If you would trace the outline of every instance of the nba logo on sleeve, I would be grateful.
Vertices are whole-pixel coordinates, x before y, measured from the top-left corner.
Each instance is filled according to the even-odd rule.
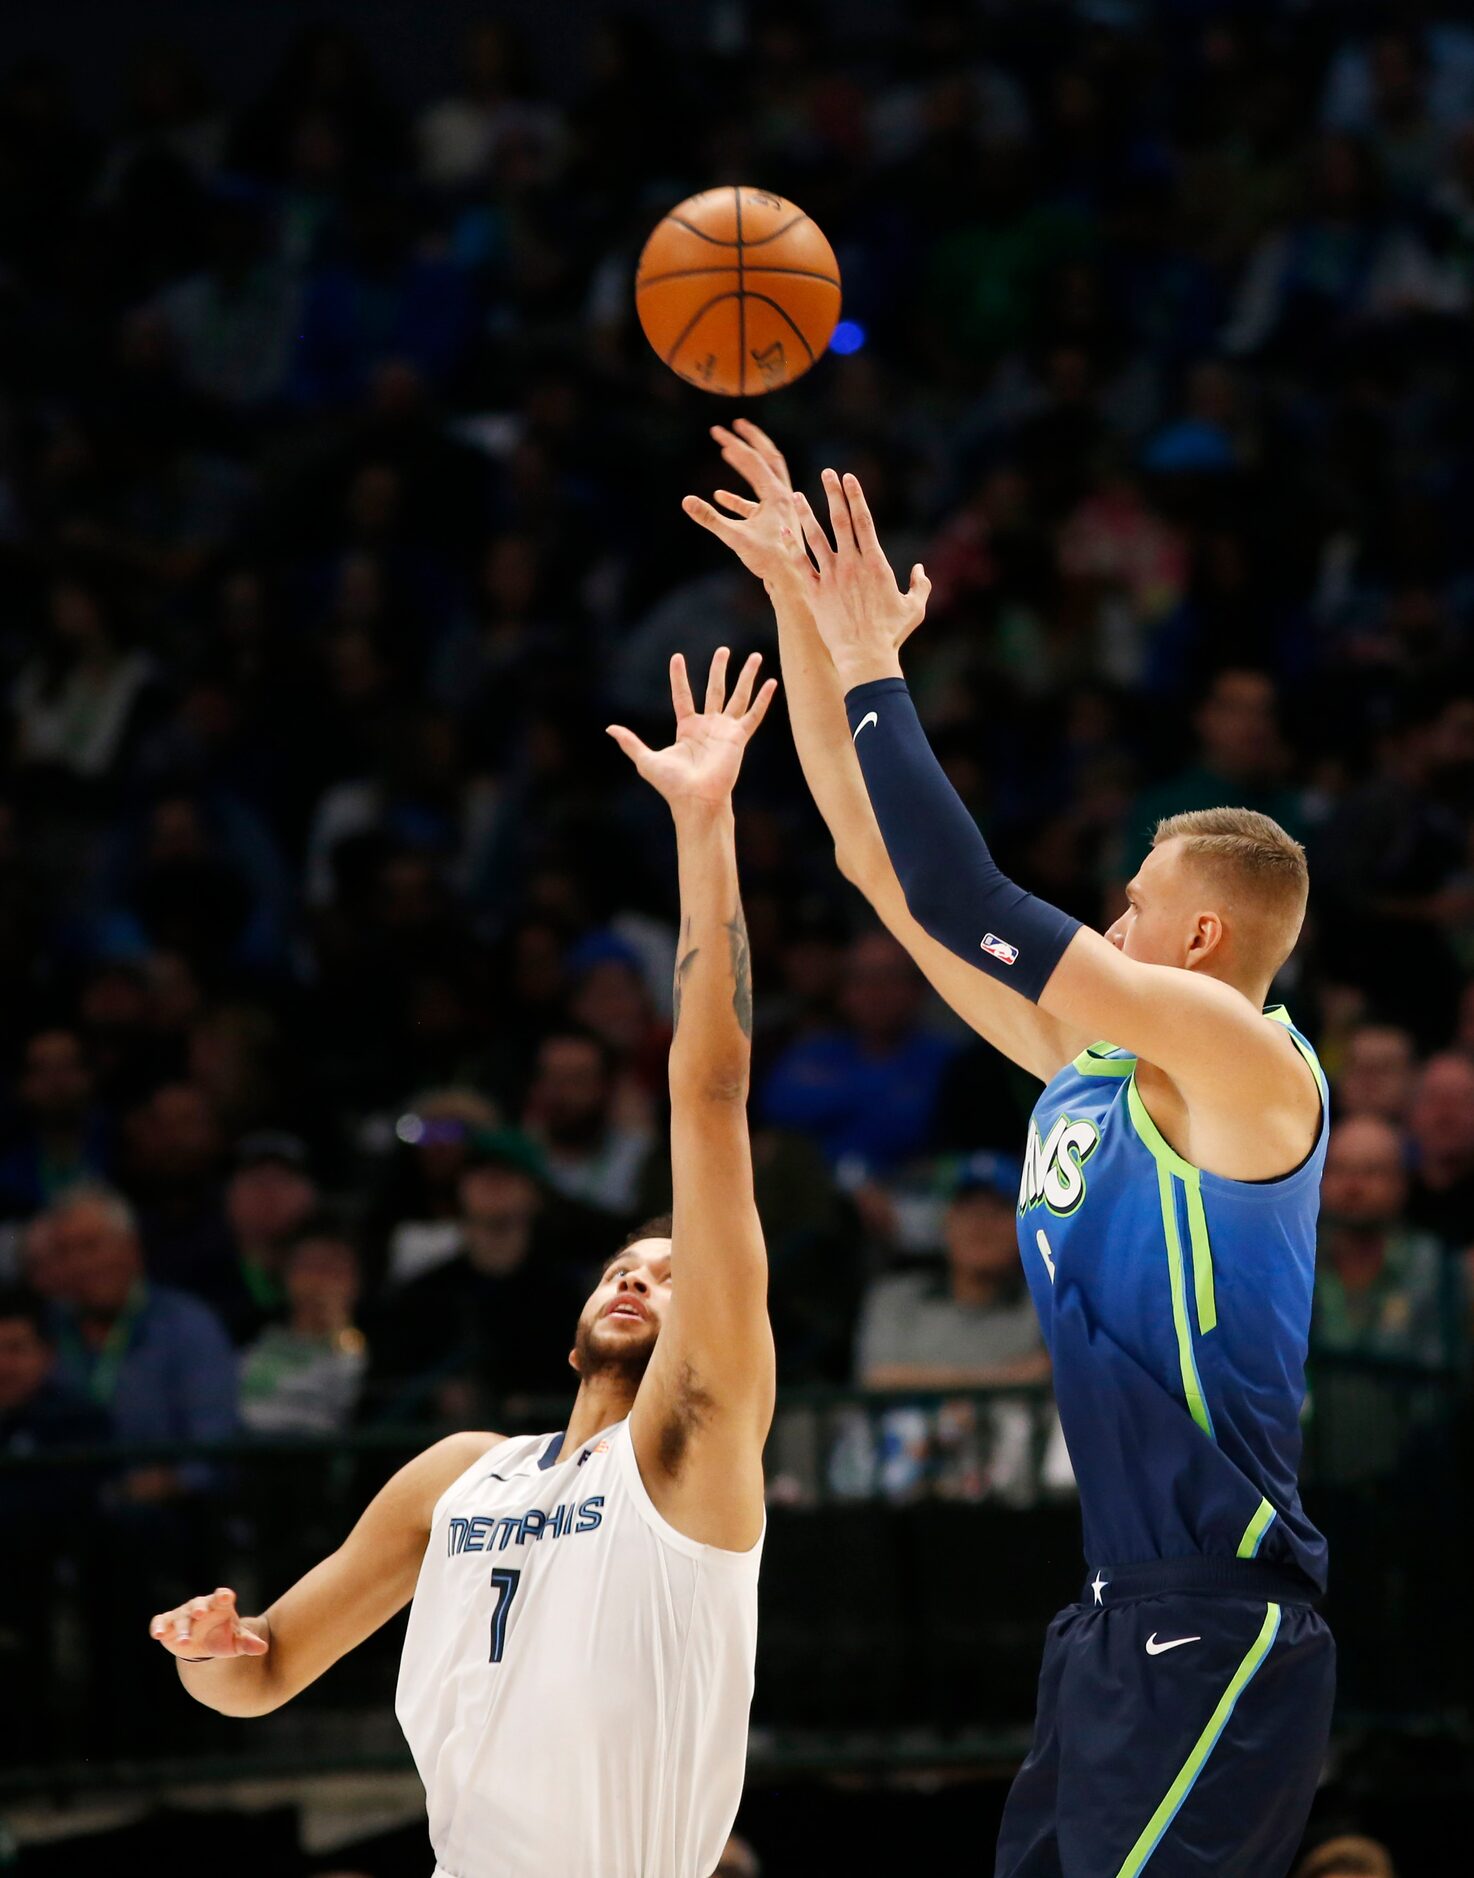
[[[1003,963],[1011,966],[1016,962],[1019,956],[1018,948],[990,932],[984,936],[980,948]]]

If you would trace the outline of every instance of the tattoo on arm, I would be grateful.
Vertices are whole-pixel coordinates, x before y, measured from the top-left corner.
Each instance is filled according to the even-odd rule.
[[[748,932],[740,905],[733,919],[726,922],[734,979],[733,1008],[744,1035],[751,1040],[753,1028],[753,1003]]]
[[[681,1011],[684,980],[699,954],[699,948],[691,947],[680,959],[676,967],[673,988],[673,1032],[678,1029]],[[690,923],[689,918],[686,923],[685,939],[690,939]]]

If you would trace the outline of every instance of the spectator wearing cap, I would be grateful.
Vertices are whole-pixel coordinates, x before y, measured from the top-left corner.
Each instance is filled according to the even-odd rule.
[[[562,1255],[556,1209],[536,1146],[525,1136],[508,1131],[481,1138],[459,1180],[460,1250],[383,1301],[369,1328],[371,1359],[369,1412],[374,1419],[412,1418],[429,1408],[463,1424],[509,1393],[549,1393],[565,1384],[568,1351],[585,1292]],[[592,1265],[608,1245],[596,1234],[582,1251]]]
[[[946,1259],[942,1272],[905,1272],[880,1278],[870,1287],[862,1308],[857,1357],[858,1379],[868,1387],[958,1387],[1041,1380],[1048,1377],[1048,1358],[1019,1265],[1014,1212],[1020,1175],[1017,1163],[995,1153],[977,1153],[960,1162],[941,1226]]]
[[[620,1113],[616,1059],[608,1043],[593,1031],[566,1029],[545,1039],[539,1050],[523,1113],[523,1129],[540,1144],[549,1184],[563,1198],[603,1212],[616,1222],[629,1220],[635,1212],[646,1167],[654,1149],[654,1136],[646,1120]]]
[[[219,1284],[213,1290],[199,1287],[200,1294],[216,1309],[238,1348],[252,1341],[269,1324],[281,1321],[289,1312],[284,1267],[294,1237],[319,1204],[318,1190],[309,1170],[306,1146],[298,1136],[281,1131],[262,1131],[243,1137],[236,1150],[234,1167],[226,1185],[224,1206],[234,1250],[233,1260],[221,1270]]]
[[[223,1325],[204,1302],[146,1277],[137,1225],[127,1202],[104,1189],[75,1189],[53,1208],[47,1222],[47,1264],[62,1377],[110,1416],[116,1437],[125,1442],[204,1442],[228,1438],[237,1427],[235,1363]],[[141,1503],[161,1503],[206,1484],[209,1477],[194,1467],[153,1463],[131,1470],[122,1486],[123,1498]]]
[[[286,1321],[267,1325],[243,1354],[241,1366],[241,1417],[245,1426],[255,1433],[327,1436],[344,1431],[354,1417],[367,1366],[367,1344],[355,1321],[360,1285],[359,1259],[352,1236],[334,1219],[321,1215],[300,1221],[288,1236],[281,1279],[287,1304]]]

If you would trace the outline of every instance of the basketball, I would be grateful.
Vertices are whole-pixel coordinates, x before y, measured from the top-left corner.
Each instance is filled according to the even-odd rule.
[[[683,380],[716,394],[731,397],[764,394],[800,378],[826,350],[840,314],[841,288],[837,260],[825,235],[799,207],[778,195],[748,186],[722,186],[693,195],[672,209],[652,232],[639,259],[635,299],[642,328],[655,351]]]

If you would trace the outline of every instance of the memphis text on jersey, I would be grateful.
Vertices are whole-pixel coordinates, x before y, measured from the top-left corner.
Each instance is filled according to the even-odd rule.
[[[575,1503],[561,1504],[550,1512],[536,1507],[520,1515],[452,1516],[447,1525],[447,1555],[505,1551],[510,1546],[548,1539],[557,1540],[597,1530],[603,1522],[604,1495],[597,1495]]]

